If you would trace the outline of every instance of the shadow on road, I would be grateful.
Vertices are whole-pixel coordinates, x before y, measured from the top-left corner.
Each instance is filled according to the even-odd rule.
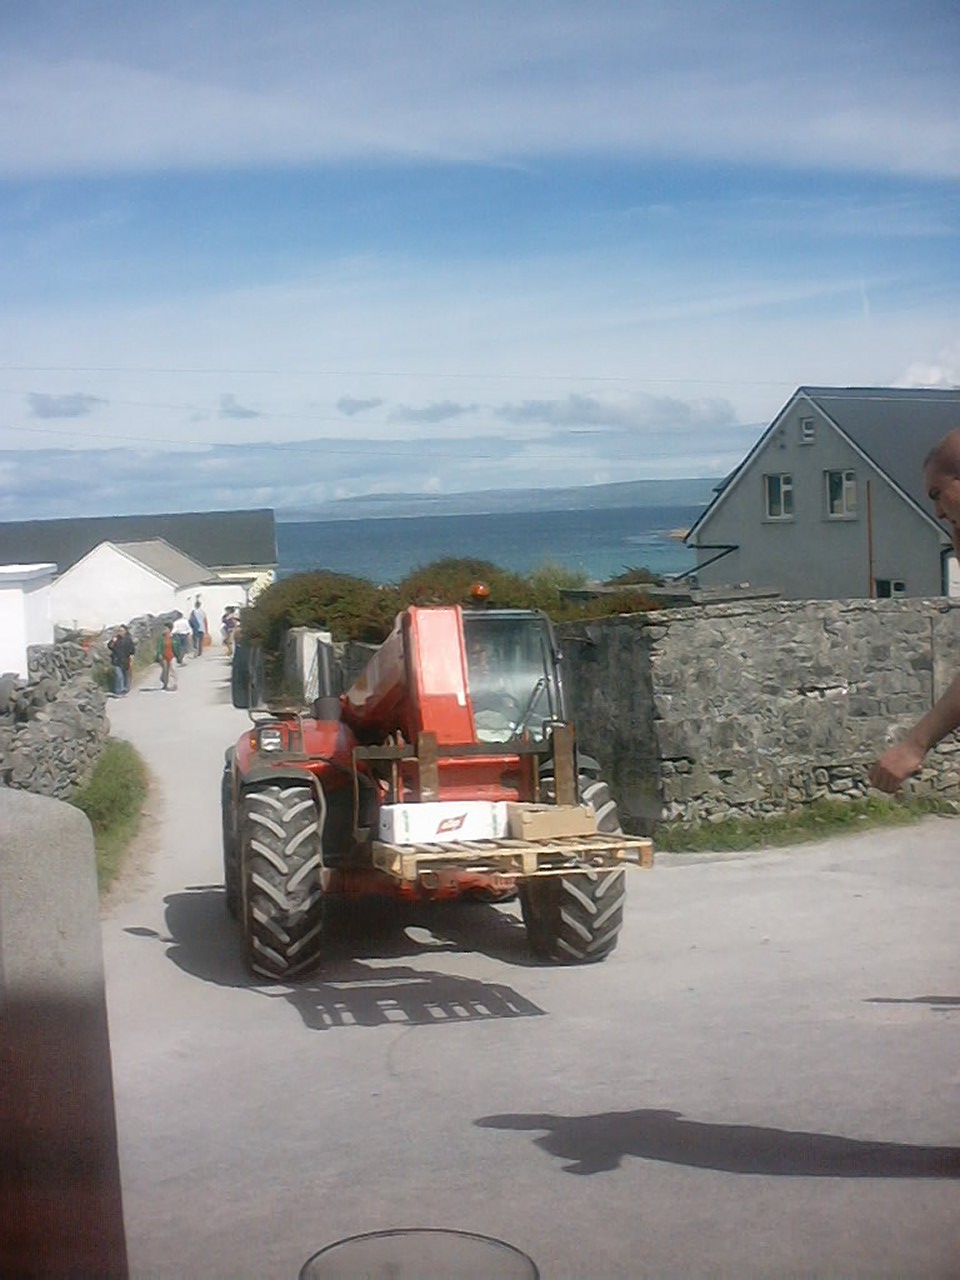
[[[926,995],[908,998],[880,997],[867,998],[864,1002],[870,1004],[919,1005],[927,1005],[930,1009],[940,1011],[952,1009],[960,1009],[960,996],[932,995]]]
[[[293,985],[268,986],[248,973],[242,961],[239,930],[227,914],[222,887],[203,884],[165,898],[166,938],[145,927],[127,928],[129,935],[162,941],[168,958],[185,972],[208,983],[248,989],[262,997],[285,999],[297,1010],[307,1028],[321,1031],[344,1026],[423,1025],[544,1015],[545,1011],[506,985],[408,965],[384,964],[384,960],[477,950],[511,954],[517,944],[515,933],[524,936],[522,925],[485,904],[464,904],[460,908],[463,942],[445,936],[454,932],[448,908],[437,915],[390,902],[333,905],[328,915],[326,959],[321,972]],[[497,941],[489,948],[474,947],[469,942],[491,933]]]
[[[766,1127],[704,1123],[684,1119],[680,1112],[644,1109],[568,1117],[545,1114],[511,1114],[483,1117],[475,1122],[479,1127],[521,1131],[545,1130],[547,1134],[534,1140],[536,1145],[565,1162],[565,1172],[586,1175],[618,1169],[626,1156],[730,1173],[777,1176],[851,1178],[960,1178],[960,1148],[919,1146],[855,1140],[829,1134],[788,1131]]]
[[[211,702],[215,704],[232,705],[232,697],[230,671],[229,664],[226,669],[226,674],[224,679],[211,686]]]

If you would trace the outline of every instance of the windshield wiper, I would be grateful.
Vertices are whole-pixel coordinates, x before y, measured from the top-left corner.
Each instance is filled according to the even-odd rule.
[[[546,686],[546,676],[541,676],[535,685],[524,709],[517,721],[510,727],[514,736],[520,736],[526,727],[527,722],[543,691]]]

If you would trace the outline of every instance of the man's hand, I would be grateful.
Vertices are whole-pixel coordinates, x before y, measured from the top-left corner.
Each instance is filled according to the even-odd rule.
[[[892,746],[883,754],[870,771],[869,778],[871,785],[884,792],[893,793],[899,788],[907,777],[919,771],[925,758],[926,752],[908,738]]]

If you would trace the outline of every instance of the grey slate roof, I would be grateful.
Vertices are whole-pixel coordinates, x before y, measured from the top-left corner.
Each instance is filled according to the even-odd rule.
[[[162,539],[112,544],[139,563],[156,572],[179,588],[205,582],[214,576],[212,570],[180,552]]]
[[[931,509],[922,481],[922,464],[929,450],[951,429],[960,427],[960,390],[800,387],[798,394],[806,395],[900,488],[929,514]]]
[[[118,543],[161,539],[201,564],[216,569],[236,568],[253,565],[275,567],[277,560],[274,514],[270,509],[239,511],[199,512],[15,522],[0,522],[0,564],[54,561],[61,574],[103,541]]]

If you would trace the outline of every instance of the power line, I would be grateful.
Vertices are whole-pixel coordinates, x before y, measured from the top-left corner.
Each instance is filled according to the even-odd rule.
[[[169,375],[262,376],[286,377],[408,379],[412,378],[491,381],[572,382],[592,382],[634,385],[753,386],[779,387],[794,386],[793,382],[783,379],[776,380],[678,377],[669,378],[638,375],[618,375],[583,373],[556,374],[531,372],[513,373],[453,371],[405,370],[258,368],[206,367],[37,365],[0,363],[0,372],[24,372],[90,374],[96,373],[119,374],[127,373]]]

